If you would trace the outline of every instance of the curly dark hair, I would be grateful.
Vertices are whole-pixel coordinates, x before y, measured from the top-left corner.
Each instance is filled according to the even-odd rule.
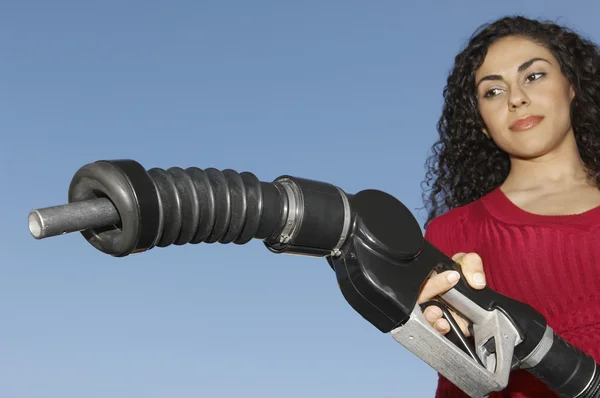
[[[502,184],[510,170],[509,155],[483,134],[484,124],[478,110],[474,79],[476,71],[482,63],[490,45],[499,39],[508,36],[524,37],[545,46],[560,63],[562,72],[575,90],[575,97],[571,105],[571,121],[580,155],[592,179],[600,186],[600,134],[598,130],[600,123],[600,52],[598,46],[570,29],[552,22],[534,20],[519,16],[509,16],[481,26],[470,38],[464,50],[457,55],[443,92],[444,104],[441,117],[437,125],[439,140],[433,145],[431,154],[426,163],[427,171],[423,185],[429,186],[430,190],[424,189],[423,197],[428,214],[425,227],[436,217],[449,210],[469,203],[485,195]]]

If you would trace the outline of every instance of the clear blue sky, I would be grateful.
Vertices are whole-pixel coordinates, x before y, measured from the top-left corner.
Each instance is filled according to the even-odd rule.
[[[478,25],[505,14],[522,13],[528,16],[556,19],[599,41],[598,2],[442,1],[265,1],[22,1],[4,2],[0,9],[0,130],[1,134],[0,279],[0,397],[15,398],[302,397],[387,398],[432,396],[437,378],[434,371],[355,313],[341,295],[332,272],[324,260],[270,254],[258,240],[244,246],[214,244],[156,249],[141,255],[116,260],[95,250],[77,234],[37,242],[29,234],[26,221],[30,209],[65,203],[70,178],[81,165],[100,159],[133,158],[148,168],[177,166],[220,167],[252,172],[265,181],[286,173],[331,182],[351,193],[370,187],[390,192],[409,206],[422,222],[420,188],[427,152],[435,138],[443,86],[454,56]]]

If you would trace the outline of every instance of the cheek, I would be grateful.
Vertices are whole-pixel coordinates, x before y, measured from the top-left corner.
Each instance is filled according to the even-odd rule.
[[[479,111],[482,119],[488,132],[492,134],[497,133],[503,130],[505,120],[505,116],[501,108],[497,105],[493,103],[487,103],[479,106]]]
[[[536,102],[542,104],[547,109],[553,109],[555,113],[561,115],[565,113],[565,111],[569,112],[570,107],[573,97],[573,93],[569,84],[565,81],[548,81],[543,87],[543,89],[536,92]]]
[[[549,95],[542,99],[546,101],[547,109],[551,109],[552,115],[545,115],[550,116],[557,122],[570,123],[571,103],[571,95],[567,92],[558,92],[553,95]]]
[[[569,91],[563,93],[562,100],[560,105],[563,110],[568,114],[570,113],[571,106],[573,98],[573,97]]]

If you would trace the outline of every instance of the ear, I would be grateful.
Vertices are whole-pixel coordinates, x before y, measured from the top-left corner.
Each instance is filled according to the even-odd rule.
[[[482,132],[489,140],[490,136],[486,128],[484,128],[483,127]]]
[[[572,101],[574,99],[575,95],[575,91],[573,87],[574,86],[570,86],[569,90],[570,100]]]

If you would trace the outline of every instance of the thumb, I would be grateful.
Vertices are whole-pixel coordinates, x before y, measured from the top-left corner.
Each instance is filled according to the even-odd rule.
[[[471,287],[478,289],[483,289],[486,285],[486,278],[481,257],[476,253],[472,253],[462,254],[462,253],[454,258],[453,258],[461,267],[463,275]]]

